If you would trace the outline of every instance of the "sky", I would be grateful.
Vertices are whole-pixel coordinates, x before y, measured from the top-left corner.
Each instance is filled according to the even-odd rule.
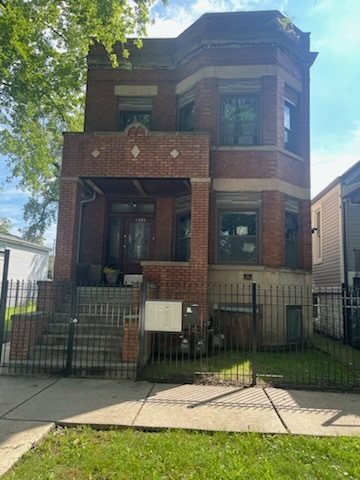
[[[344,172],[360,159],[360,0],[169,0],[166,8],[159,0],[153,7],[152,14],[155,21],[148,29],[148,37],[176,37],[203,14],[211,12],[267,10],[278,10],[290,17],[296,26],[305,32],[310,32],[311,50],[320,53],[311,69],[311,196],[315,196],[333,180]],[[5,183],[0,194],[0,217],[9,217],[14,225],[12,232],[15,236],[23,225],[22,216],[22,208],[28,196],[16,188],[16,182]],[[46,245],[52,247],[56,232],[56,228],[54,224],[46,233]],[[8,175],[3,159],[0,158],[0,185]]]

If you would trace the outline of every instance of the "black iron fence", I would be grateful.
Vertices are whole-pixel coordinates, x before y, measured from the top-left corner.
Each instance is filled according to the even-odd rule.
[[[138,308],[133,303],[134,289],[85,285],[77,285],[67,282],[62,283],[44,282],[33,283],[9,282],[7,290],[7,297],[0,367],[0,373],[21,374],[37,374],[111,376],[133,378],[136,372],[138,326]]]
[[[140,287],[76,285],[72,283],[43,282],[35,283],[8,282],[5,313],[0,330],[2,332],[0,373],[107,376],[134,378],[168,382],[193,382],[253,385],[258,384],[303,388],[360,390],[360,298],[358,291],[348,292],[341,289],[316,289],[291,286],[277,287],[265,287],[249,283],[236,285],[213,284],[208,286],[169,284],[156,288],[145,283]]]
[[[358,292],[345,293],[340,289],[318,289],[290,286],[266,288],[252,284],[244,285],[212,285],[207,288],[207,297],[203,298],[203,288],[198,285],[180,285],[163,287],[162,298],[169,300],[183,300],[181,331],[156,331],[156,326],[142,324],[143,331],[151,337],[151,354],[139,373],[140,377],[148,380],[172,382],[232,383],[249,385],[260,384],[286,387],[360,390],[360,327],[359,320],[360,316]]]

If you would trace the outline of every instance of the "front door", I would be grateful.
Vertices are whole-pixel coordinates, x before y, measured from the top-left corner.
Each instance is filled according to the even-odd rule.
[[[132,274],[141,273],[140,261],[144,260],[148,260],[152,258],[153,230],[153,219],[145,216],[136,216],[136,217],[124,219],[124,230],[122,250],[122,258],[123,272]]]
[[[153,252],[154,236],[153,229],[154,219],[152,215],[145,215],[140,213],[133,215],[123,215],[109,216],[108,220],[107,239],[106,265],[115,265],[125,274],[141,274],[141,269],[140,262],[143,260],[149,260],[153,258]]]

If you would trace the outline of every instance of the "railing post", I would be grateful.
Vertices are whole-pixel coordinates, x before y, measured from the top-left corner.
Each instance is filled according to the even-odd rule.
[[[145,334],[144,326],[145,324],[145,305],[147,293],[147,282],[145,278],[140,288],[139,308],[138,339],[138,351],[136,371],[136,377],[138,380],[141,376],[142,371],[145,365],[144,364]]]
[[[75,331],[75,326],[78,322],[78,319],[76,317],[76,282],[72,282],[71,284],[70,315],[70,319],[68,332],[67,347],[66,359],[65,376],[69,376],[72,372],[73,354],[74,335]]]
[[[1,290],[0,305],[0,363],[1,363],[3,343],[4,339],[5,327],[6,305],[7,301],[8,277],[8,272],[10,253],[10,249],[5,249],[4,253],[4,260],[3,269]]]
[[[255,386],[257,382],[256,356],[257,354],[257,301],[256,294],[257,286],[255,281],[252,284],[252,386]]]

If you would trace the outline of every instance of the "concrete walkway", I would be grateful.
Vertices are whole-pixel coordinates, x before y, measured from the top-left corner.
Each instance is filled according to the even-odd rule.
[[[35,445],[56,425],[67,425],[88,424],[96,426],[113,426],[149,429],[180,428],[210,431],[249,432],[318,435],[360,435],[360,395],[352,394],[295,391],[270,388],[242,388],[218,386],[158,384],[128,380],[103,380],[68,378],[30,377],[0,377],[0,476],[6,471],[30,448]]]

